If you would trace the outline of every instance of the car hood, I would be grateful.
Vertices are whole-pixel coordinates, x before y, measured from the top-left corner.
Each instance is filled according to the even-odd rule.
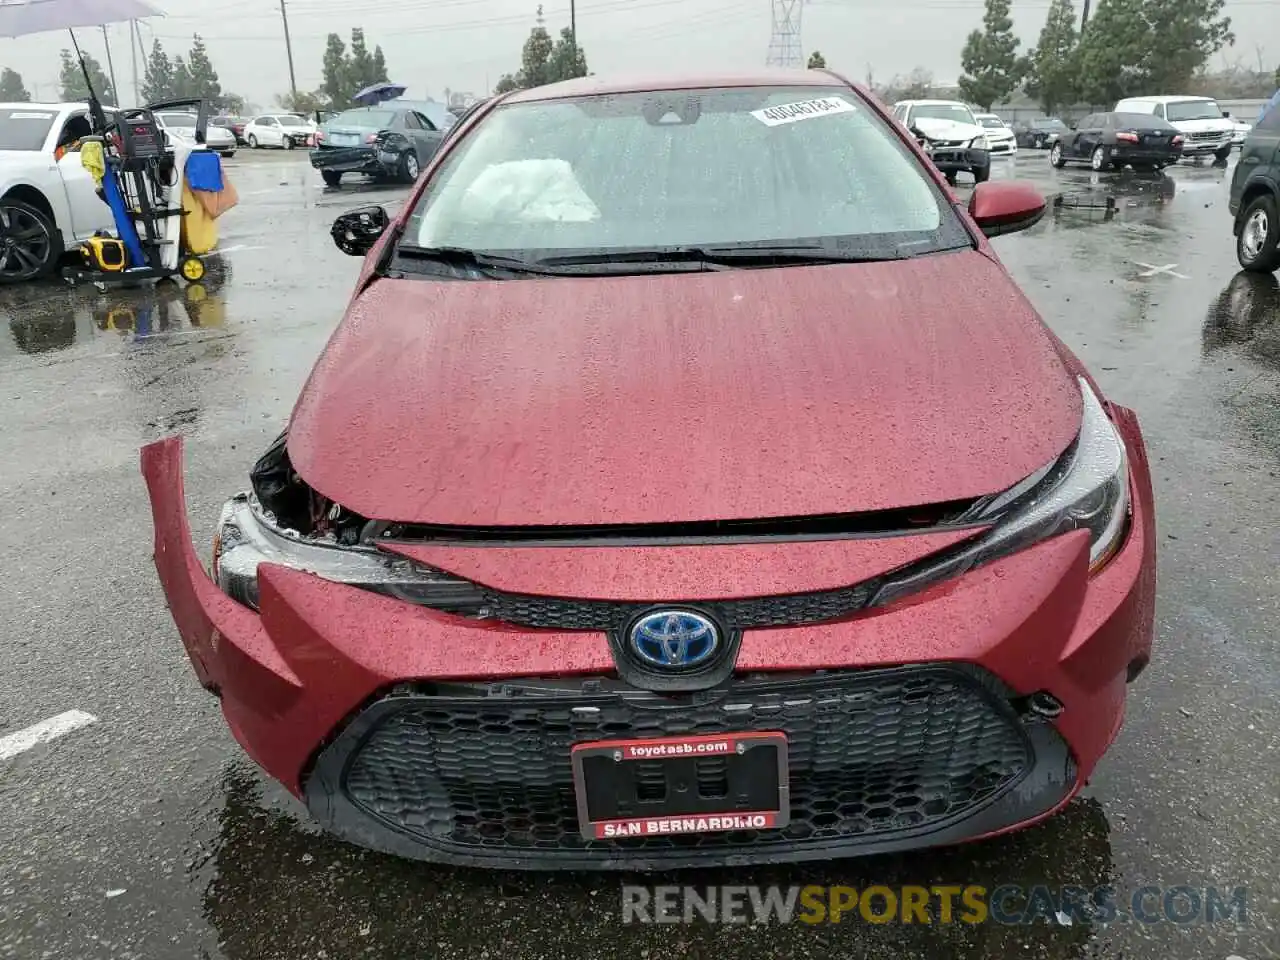
[[[978,125],[959,122],[943,119],[926,117],[913,119],[912,124],[931,138],[949,140],[971,139],[986,133],[985,129]]]
[[[377,280],[354,300],[305,385],[290,424],[288,447],[294,468],[320,493],[369,518],[406,522],[497,526],[633,524],[854,513],[970,498],[1007,489],[1062,453],[1079,429],[1081,398],[1038,316],[999,264],[976,250],[882,263],[612,277],[482,281]]]
[[[1207,119],[1169,121],[1175,128],[1184,133],[1211,132],[1231,132],[1234,128],[1232,122],[1226,118],[1205,118]]]

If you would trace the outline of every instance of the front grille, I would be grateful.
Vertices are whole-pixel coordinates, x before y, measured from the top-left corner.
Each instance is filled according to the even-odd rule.
[[[508,682],[500,684],[442,684],[377,700],[319,758],[326,778],[358,811],[391,832],[451,855],[591,860],[686,851],[713,856],[746,847],[788,851],[931,832],[962,819],[994,802],[1025,775],[1036,760],[1024,727],[997,681],[981,670],[961,666],[931,665],[807,675],[802,678],[740,677],[718,691],[673,697],[637,690],[610,679]],[[572,744],[606,739],[716,733],[780,729],[788,735],[792,822],[779,831],[587,841],[579,833],[570,761]],[[714,786],[723,772],[710,762],[697,775]]]
[[[1214,132],[1195,132],[1190,134],[1190,138],[1194,141],[1214,141],[1225,138],[1225,134]]]
[[[652,607],[653,603],[576,599],[506,593],[481,587],[480,616],[531,628],[601,631],[619,630],[632,618]],[[802,594],[780,595],[699,603],[732,629],[743,629],[810,624],[846,616],[864,608],[881,584],[880,579],[872,579],[853,586]]]

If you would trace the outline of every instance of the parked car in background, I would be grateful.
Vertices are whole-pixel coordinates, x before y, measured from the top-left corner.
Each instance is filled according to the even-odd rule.
[[[393,100],[384,102],[380,106],[398,109],[408,109],[415,110],[431,123],[434,127],[441,131],[448,131],[457,123],[457,115],[451,111],[447,104],[439,101],[431,100],[414,100],[402,98],[398,98]]]
[[[113,230],[111,210],[97,194],[97,184],[81,162],[79,147],[83,138],[92,134],[86,103],[46,103],[0,103],[0,283],[22,282],[52,273],[62,255],[99,230]]]
[[[1068,125],[1058,117],[1050,117],[1016,122],[1013,127],[1017,146],[1032,149],[1049,149],[1058,137],[1069,130]]]
[[[962,102],[941,100],[908,100],[896,103],[892,109],[893,116],[914,132],[918,131],[928,142],[926,147],[933,162],[953,185],[956,181],[956,175],[960,172],[970,173],[977,184],[990,179],[990,161],[989,142],[983,126],[979,124],[970,108]]]
[[[313,143],[317,128],[314,122],[294,114],[284,113],[254,117],[245,127],[244,138],[250,148],[271,147],[290,149],[307,146]]]
[[[989,144],[989,151],[992,156],[1009,156],[1016,155],[1017,149],[1016,137],[1012,129],[998,116],[994,114],[978,114],[974,117],[983,128]]]
[[[1173,125],[1150,114],[1107,112],[1086,116],[1055,141],[1050,151],[1050,163],[1059,169],[1069,162],[1088,163],[1095,172],[1110,169],[1119,170],[1126,166],[1142,169],[1157,170],[1176,163],[1182,154],[1184,137]]]
[[[379,106],[347,110],[330,119],[316,135],[316,144],[310,155],[311,165],[318,170],[327,185],[337,187],[345,173],[357,173],[382,178],[395,178],[407,183],[414,182],[423,166],[434,156],[444,139],[446,131],[420,111],[397,105],[400,101],[390,101]]]
[[[1189,96],[1154,96],[1130,98],[1119,101],[1113,109],[1119,113],[1145,113],[1170,122],[1183,136],[1183,156],[1197,158],[1212,154],[1217,162],[1225,162],[1230,154],[1235,133],[1234,123],[1225,116],[1213,98]]]
[[[1235,169],[1230,187],[1229,208],[1234,217],[1233,231],[1236,238],[1237,258],[1243,269],[1259,272],[1280,270],[1280,109],[1273,108],[1255,125],[1242,147],[1239,161]]]
[[[209,126],[214,126],[230,130],[235,137],[238,145],[245,146],[244,131],[249,121],[245,118],[224,115],[215,117],[209,120]]]
[[[159,110],[154,113],[158,125],[168,134],[189,143],[196,143],[197,114],[184,110]],[[220,126],[215,126],[210,122],[206,124],[205,141],[207,146],[227,159],[233,157],[238,146],[236,137],[231,130]]]

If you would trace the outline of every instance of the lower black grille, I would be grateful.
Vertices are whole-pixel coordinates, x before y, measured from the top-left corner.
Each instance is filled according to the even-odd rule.
[[[710,854],[744,848],[794,849],[936,831],[993,803],[1029,771],[1036,758],[1024,726],[996,681],[983,671],[952,664],[813,674],[801,678],[741,677],[717,691],[671,696],[639,691],[608,679],[509,682],[502,684],[441,684],[375,701],[321,757],[331,789],[381,827],[447,853],[481,856],[617,860],[631,854],[678,849]],[[570,761],[570,746],[587,740],[778,729],[788,734],[792,812],[785,830],[694,836],[668,836],[604,842],[584,840],[579,833]],[[720,773],[710,765],[698,775],[713,785]]]

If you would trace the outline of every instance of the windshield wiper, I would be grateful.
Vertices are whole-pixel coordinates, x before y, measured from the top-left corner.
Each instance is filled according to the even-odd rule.
[[[436,261],[453,267],[472,268],[483,270],[498,270],[541,275],[563,275],[564,272],[542,263],[459,247],[444,246],[436,247],[424,247],[402,243],[396,249],[396,255],[407,259]]]
[[[594,264],[648,264],[701,262],[715,269],[751,266],[856,263],[906,259],[902,253],[872,254],[844,252],[820,245],[773,245],[686,247],[607,251],[550,257],[539,260],[539,264],[566,266]]]

